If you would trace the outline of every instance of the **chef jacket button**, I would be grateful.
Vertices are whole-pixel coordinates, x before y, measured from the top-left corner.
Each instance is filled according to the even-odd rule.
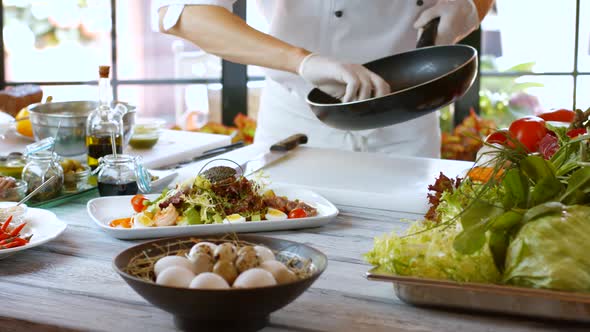
[[[343,13],[341,10],[337,10],[339,11],[335,11],[334,14],[335,16],[339,18],[342,17]]]
[[[424,4],[423,0],[418,0],[417,3],[418,6],[422,6]]]

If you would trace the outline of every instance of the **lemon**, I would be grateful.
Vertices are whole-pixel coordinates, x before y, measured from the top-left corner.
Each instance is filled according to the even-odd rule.
[[[20,120],[29,117],[29,113],[27,108],[25,107],[19,111],[15,119],[17,120],[16,124],[16,128],[17,132],[24,136],[31,137],[32,139],[33,135],[32,125],[29,119],[24,120]]]

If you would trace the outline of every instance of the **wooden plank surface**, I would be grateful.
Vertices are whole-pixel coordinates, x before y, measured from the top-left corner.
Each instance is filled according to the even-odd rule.
[[[132,290],[112,269],[111,260],[118,252],[138,242],[113,239],[95,227],[86,214],[86,201],[75,201],[70,204],[51,209],[70,226],[59,239],[0,261],[0,331],[73,331],[82,330],[105,331],[166,331],[175,330],[171,315],[152,306]],[[567,326],[557,323],[538,322],[533,320],[501,316],[482,315],[412,307],[396,299],[391,284],[367,281],[363,276],[370,267],[362,260],[362,254],[372,247],[373,237],[387,232],[403,230],[408,224],[403,220],[419,218],[416,214],[340,206],[341,213],[332,224],[325,227],[295,231],[276,232],[267,235],[306,243],[326,253],[329,258],[329,267],[312,288],[290,305],[273,314],[266,331],[562,331],[565,327],[569,331],[588,331],[586,326]]]

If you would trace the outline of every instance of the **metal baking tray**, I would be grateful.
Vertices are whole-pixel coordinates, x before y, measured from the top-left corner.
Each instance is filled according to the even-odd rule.
[[[451,281],[399,276],[378,271],[374,269],[367,273],[368,280],[393,282],[395,292],[398,298],[410,305],[457,309],[533,317],[555,320],[590,323],[590,294],[536,289],[489,284],[467,283],[460,283]]]

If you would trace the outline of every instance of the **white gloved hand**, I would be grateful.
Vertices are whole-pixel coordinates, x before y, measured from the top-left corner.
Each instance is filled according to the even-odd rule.
[[[455,44],[475,30],[479,25],[479,17],[477,9],[472,0],[439,0],[437,4],[423,11],[413,25],[415,29],[421,29],[432,20],[438,17],[442,18],[438,27],[438,32],[436,42],[437,45],[442,45]]]
[[[298,72],[301,77],[315,86],[324,92],[344,102],[348,102],[368,99],[372,97],[379,97],[390,93],[390,85],[380,77],[363,66],[358,64],[347,64],[316,54],[310,54],[303,59],[299,66]]]

